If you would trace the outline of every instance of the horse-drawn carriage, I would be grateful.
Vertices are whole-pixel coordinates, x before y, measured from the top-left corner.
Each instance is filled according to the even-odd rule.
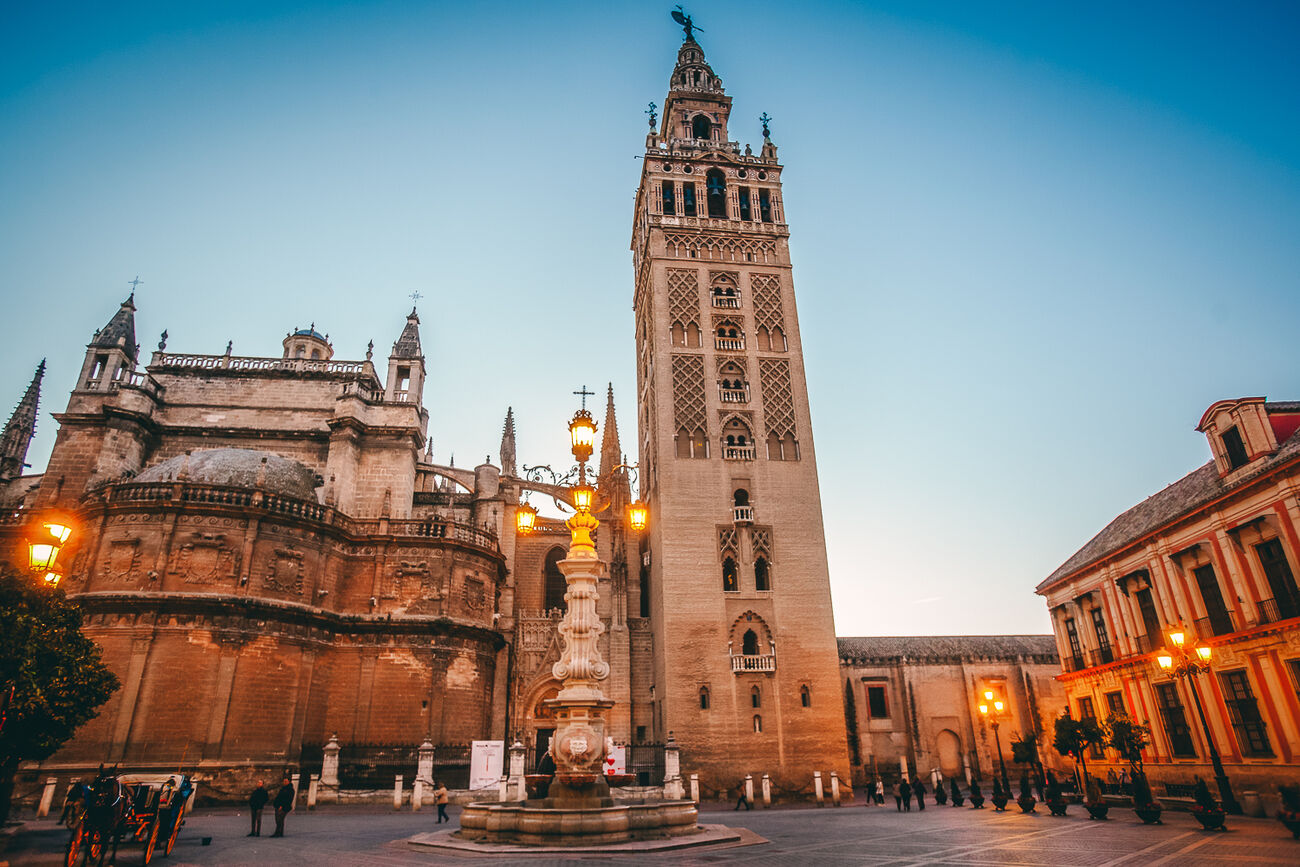
[[[80,814],[73,817],[72,830],[66,853],[66,867],[77,867],[103,864],[108,848],[112,846],[111,863],[115,863],[119,841],[128,840],[144,844],[142,864],[149,865],[158,846],[162,847],[164,856],[170,854],[175,844],[194,786],[185,774],[116,774],[102,769],[92,783],[84,788]]]

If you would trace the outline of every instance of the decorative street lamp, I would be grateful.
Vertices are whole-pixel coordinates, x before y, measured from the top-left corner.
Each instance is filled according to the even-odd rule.
[[[1000,725],[998,717],[1003,715],[1005,704],[1001,699],[996,698],[994,691],[990,689],[986,689],[983,694],[984,700],[978,707],[982,716],[990,721],[995,735],[1002,780],[1005,793],[1011,792],[1000,741],[999,729]]]
[[[58,555],[72,533],[72,527],[68,522],[58,518],[41,521],[38,527],[29,533],[27,543],[29,569],[34,573],[40,575],[47,586],[56,587],[62,576],[58,569],[57,561]]]
[[[1208,645],[1198,644],[1192,652],[1186,648],[1186,634],[1183,630],[1175,628],[1168,633],[1170,643],[1173,647],[1173,651],[1161,647],[1155,654],[1159,669],[1174,679],[1187,679],[1209,751],[1219,790],[1223,808],[1226,812],[1240,815],[1243,811],[1235,798],[1207,721],[1197,685],[1197,674],[1210,672],[1211,667],[1212,649]]]

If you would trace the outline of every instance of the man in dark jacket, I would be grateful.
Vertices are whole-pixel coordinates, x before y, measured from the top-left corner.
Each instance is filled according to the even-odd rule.
[[[925,810],[924,796],[927,790],[919,776],[913,783],[913,789],[919,810]]]
[[[283,780],[282,786],[275,797],[273,804],[275,812],[276,831],[270,836],[275,837],[284,837],[284,819],[293,808],[296,794],[290,778],[286,776]]]
[[[248,799],[251,821],[251,830],[249,836],[260,836],[262,812],[269,799],[269,794],[265,787],[265,782],[259,779]]]

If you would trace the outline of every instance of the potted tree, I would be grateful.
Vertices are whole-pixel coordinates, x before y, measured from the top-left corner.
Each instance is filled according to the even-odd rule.
[[[993,783],[991,798],[996,811],[1004,811],[1009,798],[1008,794],[1002,785],[1000,777],[995,776]]]
[[[1090,776],[1086,776],[1085,797],[1084,804],[1090,819],[1101,820],[1107,820],[1109,807],[1104,799],[1099,779]]]
[[[982,809],[984,804],[984,798],[981,793],[979,785],[977,781],[972,781],[970,787],[970,793],[969,798],[973,809]]]
[[[1292,832],[1294,838],[1300,839],[1300,785],[1291,784],[1278,786],[1282,804],[1277,815],[1279,820]]]
[[[1226,830],[1224,823],[1226,814],[1212,794],[1203,779],[1198,774],[1195,778],[1195,783],[1193,795],[1195,803],[1191,809],[1192,813],[1201,824],[1205,830]]]
[[[950,790],[953,807],[961,807],[964,803],[964,799],[955,777],[950,782]]]
[[[1055,720],[1053,746],[1061,756],[1073,758],[1082,768],[1083,778],[1085,782],[1085,806],[1092,818],[1105,818],[1108,808],[1102,797],[1100,787],[1096,786],[1088,772],[1086,761],[1086,753],[1092,747],[1104,744],[1106,737],[1094,718],[1075,720],[1066,712]]]
[[[1150,728],[1147,724],[1138,723],[1124,713],[1110,714],[1103,724],[1104,742],[1129,763],[1134,810],[1145,824],[1161,824],[1162,806],[1153,796],[1144,772],[1142,752],[1149,743]]]
[[[1023,813],[1032,813],[1038,800],[1031,793],[1031,788],[1030,779],[1028,771],[1023,771],[1020,778],[1019,789],[1020,794],[1017,799],[1017,804]]]
[[[1062,788],[1052,772],[1048,771],[1046,775],[1047,781],[1045,795],[1046,803],[1052,816],[1066,816],[1068,802],[1064,796]]]
[[[1012,757],[1014,763],[1030,767],[1035,784],[1039,787],[1039,797],[1043,796],[1042,786],[1043,770],[1038,751],[1037,735],[1032,732],[1022,736],[1017,733],[1013,733],[1011,741]]]

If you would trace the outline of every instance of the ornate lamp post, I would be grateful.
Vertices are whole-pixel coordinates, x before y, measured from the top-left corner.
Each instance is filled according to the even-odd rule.
[[[41,576],[45,584],[52,587],[57,586],[62,576],[58,570],[57,557],[72,533],[72,526],[61,518],[50,518],[39,523],[38,527],[29,533],[27,543],[29,569],[34,573]]]
[[[599,510],[595,488],[587,482],[587,463],[594,450],[596,423],[586,408],[578,410],[569,424],[572,453],[577,462],[576,479],[564,492],[575,513],[565,522],[572,535],[568,555],[558,566],[566,580],[566,611],[558,630],[564,641],[564,650],[551,672],[563,685],[556,698],[546,702],[555,710],[556,732],[549,747],[556,766],[556,781],[547,798],[557,802],[585,802],[605,794],[602,772],[606,756],[605,724],[607,712],[615,703],[604,696],[598,682],[608,677],[609,665],[601,656],[597,642],[606,629],[597,612],[598,584],[606,566],[599,560],[592,535],[601,522],[592,513]],[[525,502],[516,508],[516,529],[525,536],[536,527],[537,511]],[[646,507],[638,501],[629,508],[629,525],[637,531],[646,525]],[[633,467],[619,466],[618,470],[633,471]],[[559,480],[563,485],[574,474]]]
[[[1223,808],[1227,813],[1242,814],[1242,809],[1234,796],[1205,714],[1197,685],[1197,674],[1211,670],[1212,649],[1208,645],[1198,644],[1192,652],[1186,646],[1186,633],[1180,629],[1173,629],[1168,634],[1173,651],[1162,648],[1155,654],[1159,669],[1173,679],[1186,679],[1194,701],[1214,770]]]
[[[996,697],[994,691],[986,689],[983,694],[984,700],[978,707],[979,711],[984,718],[990,721],[995,735],[1001,775],[1004,791],[1009,794],[1010,788],[1001,746],[999,730],[1000,724],[998,717],[1003,714],[1005,706],[1004,702]]]

